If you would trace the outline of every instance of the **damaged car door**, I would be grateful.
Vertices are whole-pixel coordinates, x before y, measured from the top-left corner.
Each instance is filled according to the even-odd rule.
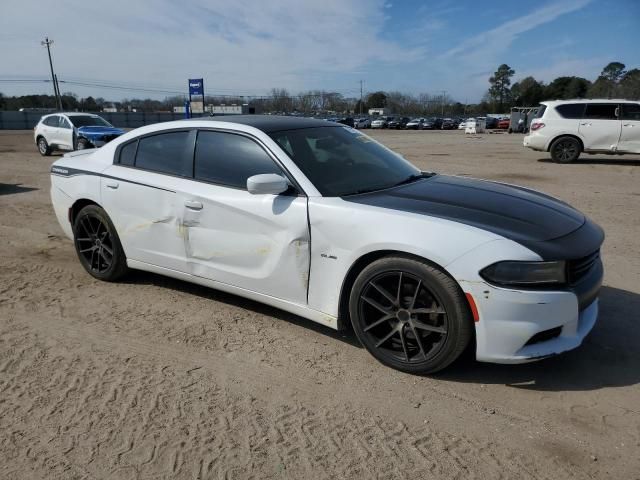
[[[144,136],[124,144],[117,150],[113,165],[102,173],[101,184],[102,202],[116,228],[128,259],[187,273],[184,245],[184,232],[181,222],[183,205],[181,196],[177,193],[188,180],[183,177],[191,175],[192,165],[194,130],[180,130]]]
[[[293,187],[281,194],[252,194],[247,189],[247,179],[255,175],[272,174],[287,176],[262,145],[248,135],[217,130],[199,130],[196,139],[192,185],[183,191],[184,199],[183,221],[187,265],[191,274],[300,304],[306,304],[309,270],[309,232],[307,216],[307,197]]]

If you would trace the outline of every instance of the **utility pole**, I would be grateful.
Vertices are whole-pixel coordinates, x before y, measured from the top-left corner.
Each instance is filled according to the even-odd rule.
[[[360,80],[360,114],[362,117],[363,111],[363,80]]]
[[[441,110],[441,115],[443,118],[444,114],[444,105],[446,93],[446,90],[443,90],[442,93]]]
[[[53,45],[53,40],[49,40],[46,36],[44,41],[41,41],[41,45],[47,47],[49,61],[51,73],[52,82],[54,90],[54,94],[56,101],[56,103],[58,110],[62,110],[62,107],[60,95],[58,88],[57,80],[55,75],[52,63],[52,59],[50,49],[50,45]]]

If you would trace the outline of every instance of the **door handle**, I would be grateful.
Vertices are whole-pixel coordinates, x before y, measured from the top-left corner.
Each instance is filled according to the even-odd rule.
[[[581,126],[590,126],[593,124],[586,122],[584,123],[580,123]]]
[[[119,187],[119,183],[117,182],[111,181],[113,182],[107,182],[106,185],[107,188],[115,190],[116,189]]]
[[[634,127],[634,124],[623,124],[624,127]]]
[[[184,205],[188,208],[192,210],[201,210],[203,209],[203,205],[201,202],[197,201],[186,201]]]

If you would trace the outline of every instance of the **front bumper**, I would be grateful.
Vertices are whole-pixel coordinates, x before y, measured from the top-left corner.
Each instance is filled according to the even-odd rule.
[[[471,293],[476,303],[479,315],[479,321],[475,323],[477,348],[476,353],[476,360],[497,363],[524,363],[552,356],[578,347],[595,324],[598,313],[598,302],[597,297],[588,305],[580,309],[578,298],[573,291],[531,291],[503,289],[481,282],[462,282],[461,284],[464,291]]]

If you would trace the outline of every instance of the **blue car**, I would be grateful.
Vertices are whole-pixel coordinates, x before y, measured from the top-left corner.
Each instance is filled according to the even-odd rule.
[[[74,112],[58,113],[43,116],[34,129],[34,139],[40,153],[44,156],[49,155],[56,150],[66,151],[79,150],[90,148],[98,148],[125,133],[124,130],[114,127],[101,117],[93,114]]]

